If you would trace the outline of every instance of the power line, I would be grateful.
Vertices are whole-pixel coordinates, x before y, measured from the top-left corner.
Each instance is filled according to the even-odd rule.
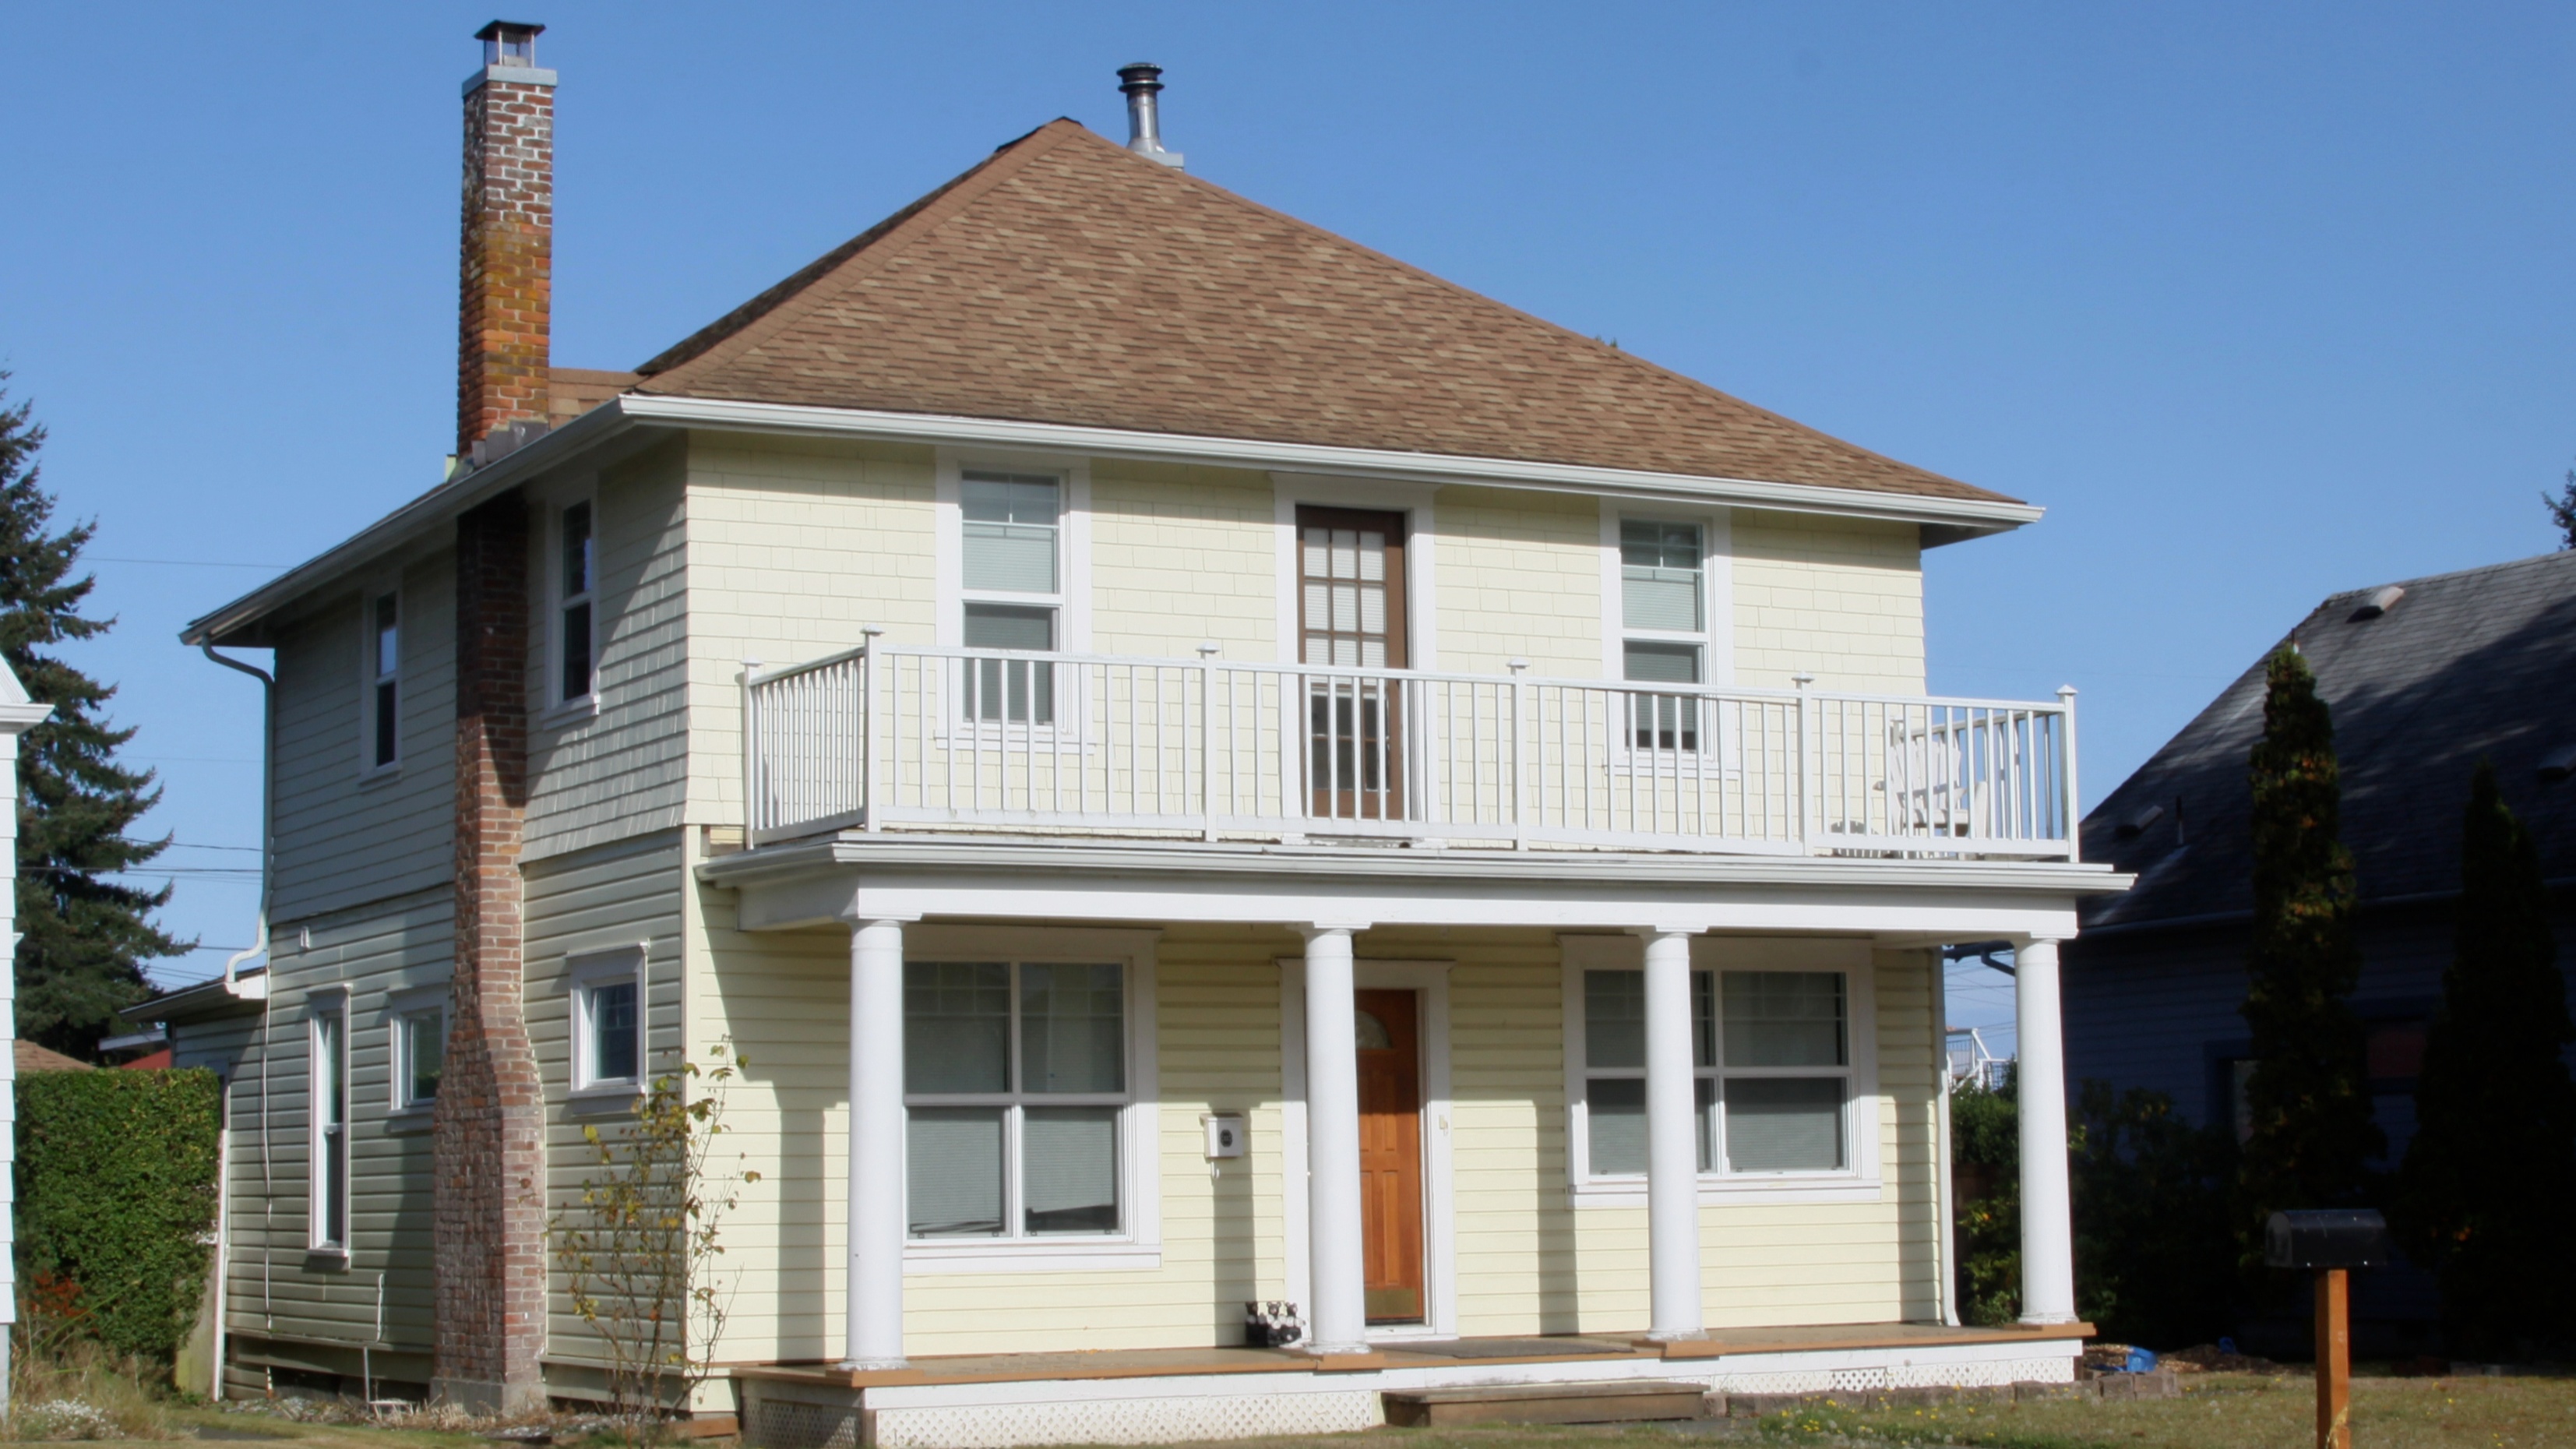
[[[141,565],[282,570],[292,565],[226,560],[198,560],[164,559],[94,555],[87,555],[83,561]]]

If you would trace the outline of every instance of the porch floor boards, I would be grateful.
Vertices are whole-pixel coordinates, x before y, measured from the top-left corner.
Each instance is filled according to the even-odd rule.
[[[1712,1330],[1708,1338],[1669,1344],[1648,1343],[1641,1335],[1605,1334],[1379,1341],[1369,1353],[1328,1364],[1301,1350],[1234,1347],[1099,1350],[915,1357],[906,1369],[851,1372],[826,1363],[738,1364],[719,1370],[734,1377],[852,1387],[1305,1372],[1334,1369],[1393,1369],[1524,1363],[1698,1358],[1765,1353],[1943,1347],[2091,1337],[2092,1324],[1968,1328],[1896,1323]]]

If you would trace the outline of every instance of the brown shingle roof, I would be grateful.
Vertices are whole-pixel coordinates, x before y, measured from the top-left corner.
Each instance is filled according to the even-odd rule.
[[[21,1038],[13,1040],[13,1064],[18,1075],[57,1071],[86,1071],[94,1069],[92,1064],[58,1053]]]
[[[1467,290],[1115,146],[1065,119],[1028,135],[644,365],[640,392],[715,399],[967,416],[1177,434],[1493,458],[1988,501],[1999,495],[1864,450]]]

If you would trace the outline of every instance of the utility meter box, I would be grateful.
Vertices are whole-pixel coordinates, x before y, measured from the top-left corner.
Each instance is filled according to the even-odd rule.
[[[2265,1258],[2267,1266],[2280,1268],[2337,1269],[2382,1267],[2387,1264],[2388,1231],[2382,1214],[2371,1210],[2295,1210],[2276,1212],[2268,1219]]]
[[[1205,1131],[1205,1156],[1211,1160],[1243,1157],[1246,1150],[1246,1116],[1239,1114],[1208,1114],[1201,1118]]]

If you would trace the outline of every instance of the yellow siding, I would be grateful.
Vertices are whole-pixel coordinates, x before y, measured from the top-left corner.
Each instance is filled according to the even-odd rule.
[[[1278,957],[1297,953],[1296,937],[1265,927],[1184,927],[1165,933],[1158,954],[1162,1263],[1152,1270],[907,1276],[907,1350],[921,1354],[1201,1345],[1236,1341],[1243,1300],[1284,1296]],[[1357,942],[1361,958],[1450,959],[1454,1214],[1460,1331],[1471,1335],[1638,1331],[1648,1319],[1643,1208],[1572,1207],[1566,1182],[1561,969],[1554,939],[1537,931],[1370,931]],[[727,1228],[734,1314],[720,1358],[813,1360],[837,1354],[841,1335],[847,936],[837,932],[751,937],[730,930],[731,902],[718,892],[700,892],[706,956],[690,1010],[698,1035],[731,1033],[754,1066],[729,1105],[730,1144],[765,1176]],[[1881,953],[1876,970],[1881,1199],[1857,1204],[1745,1203],[1702,1210],[1708,1312],[1713,1327],[1928,1319],[1937,1312],[1928,967],[1921,953]],[[1249,1155],[1212,1180],[1201,1151],[1200,1115],[1210,1109],[1250,1113]]]
[[[692,436],[686,500],[690,779],[687,819],[693,822],[740,823],[739,677],[745,658],[779,666],[829,655],[863,643],[863,625],[883,626],[891,643],[934,643],[933,460],[929,449],[701,434]]]
[[[1503,675],[1511,659],[1526,658],[1537,677],[1597,678],[1603,669],[1600,504],[1589,497],[1492,488],[1448,487],[1436,496],[1438,663],[1443,671]]]
[[[1091,468],[1093,651],[1110,654],[1194,658],[1199,642],[1218,642],[1226,659],[1268,662],[1276,657],[1276,533],[1274,493],[1266,473],[1103,460]]]
[[[1912,525],[1824,516],[1738,511],[1733,518],[1736,681],[1749,687],[1788,688],[1797,672],[1812,673],[1819,690],[1920,694],[1926,689],[1919,530]]]

